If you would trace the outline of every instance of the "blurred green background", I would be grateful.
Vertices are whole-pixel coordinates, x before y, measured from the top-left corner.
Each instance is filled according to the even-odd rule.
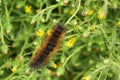
[[[0,0],[0,80],[120,80],[120,0]],[[65,25],[66,31],[64,38],[62,40],[60,47],[51,59],[47,63],[47,64],[36,70],[30,68],[29,64],[32,56],[40,45],[41,45],[44,40],[45,36],[47,35],[54,25],[58,23],[62,23]]]

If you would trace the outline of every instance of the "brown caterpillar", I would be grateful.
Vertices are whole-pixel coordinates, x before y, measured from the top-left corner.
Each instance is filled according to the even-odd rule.
[[[51,35],[47,35],[47,36],[43,42],[40,48],[38,48],[37,52],[35,54],[32,58],[30,64],[31,67],[34,68],[39,68],[39,67],[47,62],[52,55],[53,57],[53,55],[58,47],[59,47],[61,40],[63,37],[65,33],[65,29],[66,30],[64,26],[62,24],[58,24],[54,26],[52,30]]]

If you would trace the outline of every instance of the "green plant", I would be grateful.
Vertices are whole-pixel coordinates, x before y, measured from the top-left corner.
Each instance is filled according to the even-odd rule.
[[[0,80],[40,80],[96,80],[119,80],[120,78],[120,21],[120,1],[116,0],[16,0],[0,0]],[[41,45],[44,38],[47,33],[52,26],[60,22],[64,23],[66,28],[66,34],[61,44],[61,46],[52,58],[48,62],[46,65],[38,69],[37,71],[30,68],[29,65],[31,57],[35,52],[37,47]]]

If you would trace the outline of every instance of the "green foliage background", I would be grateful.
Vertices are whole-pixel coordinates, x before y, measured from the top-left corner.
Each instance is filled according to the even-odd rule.
[[[120,26],[118,23],[120,20],[120,0],[0,0],[0,80],[83,80],[120,80]],[[61,44],[61,46],[55,54],[46,65],[42,67],[37,70],[32,70],[29,66],[30,60],[32,56],[36,50],[36,46],[40,45],[43,40],[45,36],[41,37],[36,36],[37,29],[43,29],[46,35],[47,30],[52,28],[52,26],[60,22],[64,23],[67,30],[66,34]],[[76,37],[76,41],[71,48],[66,46],[66,42],[72,37]],[[26,13],[24,8],[28,5],[32,7],[30,13]],[[102,20],[98,17],[100,9],[104,14]],[[60,64],[62,65],[55,68],[50,64],[54,63],[58,65]],[[93,13],[89,15],[89,11],[93,10]],[[15,67],[16,71],[12,71]],[[51,70],[54,73],[50,73]]]

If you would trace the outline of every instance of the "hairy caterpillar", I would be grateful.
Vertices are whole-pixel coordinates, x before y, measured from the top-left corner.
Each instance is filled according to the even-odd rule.
[[[59,47],[61,40],[63,37],[65,33],[65,28],[62,24],[58,24],[54,26],[50,35],[47,35],[47,36],[43,42],[40,48],[38,48],[37,52],[35,54],[31,59],[30,66],[33,68],[39,68],[39,67],[47,62],[52,55],[53,57],[53,55],[58,47]]]

